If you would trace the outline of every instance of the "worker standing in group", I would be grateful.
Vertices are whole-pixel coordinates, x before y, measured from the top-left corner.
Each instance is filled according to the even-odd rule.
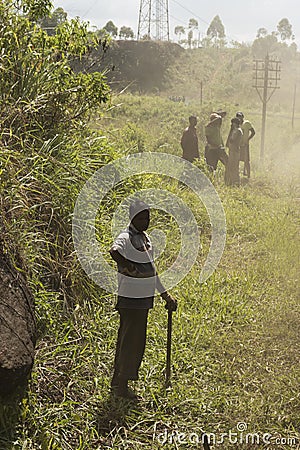
[[[221,133],[222,118],[225,117],[226,113],[224,110],[220,112],[215,112],[210,115],[210,119],[209,123],[205,127],[205,134],[207,142],[205,149],[205,159],[207,164],[212,171],[215,171],[217,168],[218,161],[221,161],[226,167],[228,156],[226,153]]]
[[[240,127],[241,123],[239,118],[235,117],[231,119],[231,128],[225,146],[229,148],[229,152],[228,161],[226,165],[225,170],[224,180],[226,185],[239,185],[240,183],[239,169],[240,151],[240,144],[243,134],[242,130]]]
[[[255,133],[255,131],[252,125],[249,121],[244,119],[244,115],[242,112],[238,112],[237,111],[236,116],[241,122],[241,128],[243,132],[242,141],[241,139],[240,148],[240,161],[243,161],[244,163],[243,175],[248,177],[249,179],[250,177],[250,160],[249,141],[254,137]]]
[[[198,138],[196,129],[197,121],[197,116],[189,116],[189,125],[184,131],[181,140],[181,145],[183,152],[182,157],[189,162],[193,162],[197,158],[199,158]]]

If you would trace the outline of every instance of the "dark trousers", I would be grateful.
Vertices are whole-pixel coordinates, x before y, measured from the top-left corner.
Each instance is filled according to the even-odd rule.
[[[249,178],[250,178],[250,157],[249,144],[247,144],[240,147],[240,161],[244,161],[244,167],[243,174]]]
[[[216,170],[217,168],[218,161],[220,161],[226,166],[228,160],[228,156],[226,152],[224,147],[212,148],[211,148],[207,146],[205,148],[205,159],[207,164],[212,170]]]
[[[112,385],[117,385],[119,380],[138,380],[138,371],[140,367],[144,353],[146,342],[147,321],[148,315],[148,309],[135,309],[119,308],[120,322],[118,334],[114,364],[114,373],[112,381]]]

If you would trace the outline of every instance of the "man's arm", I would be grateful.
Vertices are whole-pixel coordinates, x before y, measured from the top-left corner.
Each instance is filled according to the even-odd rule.
[[[249,140],[253,138],[256,133],[253,127],[248,131],[250,131],[250,135],[248,139]]]
[[[207,125],[210,126],[221,126],[222,124],[222,117],[220,116],[218,117],[217,117],[210,121],[211,122]]]
[[[217,111],[213,111],[213,113],[218,115],[222,117],[220,118],[224,118],[227,114],[227,112],[223,110],[219,110]]]
[[[110,250],[109,252],[111,256],[117,263],[121,265],[125,268],[127,273],[123,274],[128,275],[134,276],[138,274],[137,270],[135,266],[132,262],[128,260],[118,251],[118,247],[113,245]]]
[[[215,146],[214,142],[211,141],[215,139],[214,138],[215,132],[214,127],[221,127],[222,123],[222,118],[219,116],[212,120],[206,125],[205,130],[205,136],[208,144],[212,146]]]
[[[182,150],[185,150],[187,146],[188,142],[187,130],[185,130],[182,135],[181,140],[181,146]]]
[[[170,311],[176,311],[177,307],[177,302],[167,291],[161,282],[161,281],[156,271],[156,288],[158,291],[162,299],[166,301],[166,303],[165,307]]]

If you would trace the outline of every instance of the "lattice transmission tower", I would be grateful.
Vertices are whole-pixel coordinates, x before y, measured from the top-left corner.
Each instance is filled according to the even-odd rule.
[[[163,41],[169,41],[169,13],[168,0],[140,0],[139,18],[138,25],[138,30],[137,39],[151,39]]]

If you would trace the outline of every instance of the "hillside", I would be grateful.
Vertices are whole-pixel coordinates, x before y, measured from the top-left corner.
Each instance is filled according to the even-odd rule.
[[[202,103],[210,103],[246,105],[252,108],[261,105],[259,97],[253,86],[253,60],[264,58],[262,51],[253,46],[242,45],[238,48],[207,48],[185,49],[174,43],[149,41],[113,41],[110,47],[104,53],[102,47],[94,51],[78,66],[77,70],[84,68],[89,71],[107,70],[106,76],[114,91],[119,92],[126,90],[132,92],[148,93],[165,96],[184,98],[188,101],[201,101],[201,84],[202,86]],[[281,60],[281,73],[280,90],[276,92],[275,98],[270,101],[269,107],[276,112],[288,110],[291,115],[295,84],[299,82],[300,60],[300,54],[281,44],[276,47],[270,54],[270,58]],[[300,113],[300,102],[297,101],[295,106],[298,114]]]
[[[149,41],[124,41],[113,41],[108,48],[104,50],[101,46],[93,50],[81,61],[77,61],[75,68],[79,71],[85,70],[93,72],[96,71],[106,71],[107,78],[112,88],[117,91],[125,89],[135,92],[157,92],[169,84],[169,73],[170,65],[184,53],[184,50],[177,44],[167,42]]]
[[[261,104],[257,93],[253,86],[253,60],[263,58],[254,54],[252,47],[244,47],[238,48],[227,48],[223,49],[205,48],[185,50],[179,59],[175,61],[172,67],[172,87],[168,92],[174,93],[178,92],[189,99],[196,99],[200,101],[200,87],[202,81],[202,102],[224,103],[228,102],[233,104],[246,105],[252,108]],[[270,57],[281,61],[281,74],[280,89],[270,101],[270,108],[278,112],[282,110],[291,110],[293,102],[294,86],[298,81],[300,64],[299,53],[293,56],[285,56],[275,51]],[[296,107],[299,114],[300,109],[298,101]]]

